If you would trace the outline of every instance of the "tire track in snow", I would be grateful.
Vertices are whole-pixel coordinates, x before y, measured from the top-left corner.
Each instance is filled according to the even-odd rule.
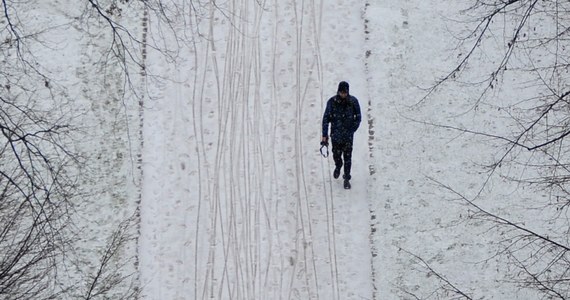
[[[194,235],[194,270],[193,274],[194,278],[193,285],[194,296],[193,299],[198,299],[199,271],[199,254],[201,221],[202,203],[202,199],[209,199],[208,188],[205,192],[201,183],[208,178],[208,169],[204,170],[203,166],[208,166],[206,152],[204,133],[203,115],[204,89],[206,85],[205,74],[200,74],[198,55],[198,46],[196,40],[193,38],[191,46],[194,52],[194,67],[192,95],[192,105],[191,109],[193,122],[194,136],[196,139],[196,145],[195,149],[197,164],[197,177],[198,182],[197,191],[197,210]],[[193,223],[186,219],[185,221],[187,228],[191,228]],[[197,26],[192,22],[191,27]],[[204,66],[204,70],[208,69]],[[188,245],[188,240],[185,244]]]
[[[273,120],[272,135],[273,139],[272,144],[277,145],[278,139],[277,139],[279,127],[279,110],[277,108],[281,106],[280,96],[277,89],[278,83],[277,61],[278,46],[277,38],[279,35],[279,1],[277,0],[273,3],[274,16],[274,24],[272,38],[272,47],[271,51],[272,59],[271,69],[272,79],[272,92],[271,97],[275,103],[273,111]],[[280,186],[277,179],[278,177],[278,170],[277,163],[279,155],[277,151],[277,147],[273,147],[271,152],[272,158],[272,169],[271,171],[273,184],[270,189],[276,197],[274,206],[275,208],[272,212],[274,216],[279,216],[279,205],[280,201],[279,196],[281,192]],[[280,266],[281,270],[285,268],[285,260],[282,254],[282,250],[284,246],[280,233],[281,231],[280,223],[277,217],[275,217],[274,225],[277,236],[277,244],[281,254],[279,258]],[[280,272],[278,289],[280,300],[282,294],[284,282],[284,272]]]
[[[327,244],[330,273],[331,283],[332,300],[338,299],[340,297],[336,251],[335,221],[334,214],[334,206],[332,190],[332,182],[329,181],[328,190],[326,184],[323,186],[325,205]],[[323,7],[324,3],[321,1],[317,3],[315,0],[311,0],[312,26],[313,31],[317,76],[317,82],[323,84],[323,70],[321,54],[321,29],[323,14]],[[326,98],[322,88],[321,87],[319,96],[320,102],[320,107],[324,107],[324,102]],[[331,171],[329,167],[328,172],[322,172],[322,183],[326,182],[326,178],[330,178]],[[323,161],[321,161],[321,170],[324,171],[323,165]],[[327,195],[327,190],[331,192]]]
[[[225,292],[232,298],[253,298],[256,292],[258,282],[255,275],[260,273],[257,258],[259,244],[257,235],[260,215],[252,212],[260,212],[259,198],[254,187],[259,185],[260,176],[254,171],[256,162],[261,165],[259,155],[252,155],[256,148],[261,148],[259,144],[250,143],[255,127],[251,123],[249,91],[246,87],[250,85],[250,78],[256,74],[252,71],[254,46],[247,35],[251,34],[248,22],[237,22],[241,19],[247,19],[250,11],[248,4],[240,7],[237,2],[231,2],[228,15],[232,24],[226,43],[224,66],[223,73],[216,70],[218,64],[213,33],[210,37],[213,62],[217,82],[219,110],[219,135],[213,177],[215,182],[212,187],[214,201],[210,210],[210,249],[208,269],[209,278],[204,286],[204,290],[210,289],[209,294],[213,296],[217,280],[220,280],[216,294],[220,298]],[[223,264],[219,275],[216,260],[218,240],[222,243]],[[258,29],[253,29],[254,36]]]
[[[215,288],[216,278],[215,271],[218,216],[221,195],[219,191],[221,183],[220,180],[220,171],[222,163],[222,150],[225,144],[225,139],[223,138],[226,134],[227,126],[227,116],[229,112],[229,108],[227,108],[221,93],[223,80],[220,77],[220,71],[218,70],[217,51],[215,43],[214,30],[214,14],[216,11],[216,7],[210,7],[210,15],[209,50],[211,51],[212,65],[217,86],[218,94],[217,93],[219,109],[218,113],[219,117],[218,129],[219,129],[215,159],[212,176],[214,179],[213,186],[210,188],[212,192],[210,199],[209,221],[208,233],[209,241],[209,249],[207,263],[206,278],[203,289],[202,299],[213,298],[215,294]],[[224,230],[222,225],[221,229],[222,239],[223,240]],[[227,56],[233,56],[231,52],[227,52]],[[226,248],[222,244],[222,249],[226,252]],[[228,44],[231,40],[229,38]]]
[[[256,191],[254,210],[255,214],[253,218],[254,222],[253,227],[254,231],[253,244],[254,249],[252,261],[252,293],[255,299],[265,298],[260,294],[264,289],[265,284],[262,280],[263,269],[262,268],[263,263],[262,259],[263,255],[262,234],[262,224],[268,224],[268,220],[266,210],[266,199],[263,190],[265,184],[264,175],[265,157],[266,155],[263,149],[262,136],[262,130],[263,110],[260,92],[261,82],[261,66],[262,62],[261,53],[261,48],[258,40],[260,35],[261,23],[262,19],[265,14],[264,7],[257,5],[253,5],[252,9],[254,12],[254,30],[252,35],[256,39],[250,39],[251,43],[251,56],[252,60],[250,68],[253,70],[252,79],[255,81],[249,85],[254,87],[253,95],[254,99],[253,104],[251,135],[251,140],[255,141],[255,144],[251,145],[251,151],[256,159],[254,160],[255,164],[252,168],[256,178],[252,186],[252,190]],[[264,227],[263,231],[269,231],[269,227]],[[264,223],[262,215],[266,218]]]
[[[291,264],[288,288],[288,298],[303,297],[314,299],[319,299],[323,293],[334,296],[339,294],[338,275],[336,264],[336,250],[334,228],[334,212],[329,205],[328,198],[325,202],[326,210],[325,217],[327,225],[325,233],[329,251],[330,281],[322,277],[323,273],[317,265],[318,261],[323,259],[315,250],[315,243],[322,241],[315,240],[315,233],[312,227],[317,221],[313,214],[313,210],[320,207],[320,197],[312,191],[319,185],[316,177],[306,177],[307,171],[314,175],[320,161],[311,160],[307,162],[307,149],[304,145],[304,140],[312,140],[319,135],[318,130],[313,131],[303,126],[314,120],[314,113],[321,114],[320,107],[311,112],[306,109],[311,107],[315,108],[315,104],[307,101],[309,88],[322,82],[322,70],[320,60],[320,27],[323,3],[321,2],[317,11],[315,1],[304,1],[300,3],[293,1],[290,9],[283,12],[283,17],[276,17],[277,22],[286,17],[288,12],[294,14],[292,25],[293,33],[284,32],[275,36],[291,36],[292,41],[293,63],[290,67],[290,71],[294,74],[295,84],[292,89],[295,96],[293,116],[294,134],[292,156],[296,158],[295,163],[295,171],[291,170],[291,174],[295,179],[293,183],[295,187],[293,194],[295,198],[294,210],[290,212],[293,219],[295,232],[291,241],[292,256],[284,258]],[[312,74],[316,68],[318,81],[313,83],[314,78]],[[332,291],[328,288],[323,290],[322,283],[332,286]],[[313,51],[314,57],[307,54],[308,47]],[[322,99],[322,88],[318,97]],[[312,30],[305,29],[312,25]],[[325,297],[330,300],[330,295]]]
[[[335,197],[333,191],[333,183],[331,180],[332,169],[331,169],[328,160],[321,160],[321,182],[323,183],[323,187],[326,217],[326,222],[327,244],[331,284],[332,300],[340,299],[340,288],[339,279],[336,234],[337,230],[336,228],[335,207]],[[322,33],[321,26],[323,19],[323,2],[321,2],[318,11],[319,15],[318,22],[315,22],[316,52],[317,54],[319,83],[323,84],[323,65],[321,56],[322,54],[320,43],[321,31]],[[320,88],[320,107],[325,108],[328,97],[326,93],[326,96],[322,87]]]
[[[197,205],[196,222],[194,223],[187,219],[187,227],[195,226],[194,247],[194,256],[193,289],[194,295],[193,299],[199,299],[200,283],[200,276],[204,271],[200,269],[201,263],[201,239],[202,220],[203,200],[210,201],[212,197],[208,183],[210,177],[208,157],[206,153],[206,143],[204,117],[205,114],[204,107],[208,102],[205,95],[205,89],[208,84],[207,81],[206,71],[209,65],[207,59],[204,61],[199,61],[200,45],[194,37],[191,44],[194,55],[194,76],[192,92],[192,110],[194,134],[196,141],[195,151],[197,160],[197,171],[196,169],[198,183],[197,188]],[[210,43],[206,43],[206,47],[204,56],[208,58],[210,50]],[[191,28],[198,28],[199,24],[195,23],[193,18],[190,18],[190,22]]]
[[[297,214],[296,218],[301,228],[303,251],[303,258],[305,282],[308,293],[311,297],[315,294],[317,299],[319,298],[319,292],[318,279],[314,256],[314,244],[312,241],[313,235],[311,223],[312,218],[309,203],[307,188],[307,181],[305,175],[305,165],[303,151],[303,137],[301,133],[303,132],[302,116],[304,104],[306,97],[306,89],[309,82],[304,83],[301,82],[303,67],[303,51],[305,16],[305,1],[302,1],[298,7],[295,0],[293,10],[295,14],[296,42],[296,62],[295,75],[296,80],[295,123],[295,155],[298,159],[296,161],[297,189]],[[299,244],[299,236],[296,236],[294,243]],[[306,252],[309,245],[311,253]],[[312,277],[310,273],[312,267]],[[314,283],[314,293],[312,291]],[[310,266],[308,260],[312,263]]]

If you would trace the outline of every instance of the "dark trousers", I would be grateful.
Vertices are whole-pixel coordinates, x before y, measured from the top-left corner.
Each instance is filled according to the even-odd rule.
[[[344,161],[344,179],[350,180],[351,178],[350,171],[351,173],[351,160],[353,147],[352,146],[352,142],[336,142],[332,141],[332,147],[333,157],[335,164],[336,169],[339,169],[343,167],[343,159]]]

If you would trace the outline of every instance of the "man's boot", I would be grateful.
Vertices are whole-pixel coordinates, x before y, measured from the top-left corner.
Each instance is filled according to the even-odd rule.
[[[340,168],[338,167],[334,169],[333,176],[335,179],[339,178],[340,174]]]
[[[351,177],[350,175],[343,175],[344,183],[344,188],[346,189],[350,189],[351,187],[350,181]]]

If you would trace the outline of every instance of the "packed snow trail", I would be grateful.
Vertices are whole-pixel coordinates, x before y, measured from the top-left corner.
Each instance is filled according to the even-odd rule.
[[[155,81],[149,87],[149,100],[145,102],[143,163],[144,173],[141,212],[140,267],[144,299],[372,299],[368,204],[366,194],[367,163],[365,122],[356,137],[353,167],[353,190],[345,191],[341,181],[332,180],[332,159],[321,159],[319,154],[320,124],[325,102],[335,92],[339,80],[348,80],[352,90],[366,110],[363,58],[350,55],[364,42],[359,1],[341,1],[328,7],[322,1],[274,1],[261,4],[256,1],[228,2],[224,7],[207,4],[188,14],[188,20],[180,13],[180,36],[190,37],[180,49],[174,66],[161,62],[162,56],[150,52],[147,61],[148,73],[174,79]],[[150,19],[149,35],[159,32]],[[344,41],[350,46],[338,47],[338,41]]]

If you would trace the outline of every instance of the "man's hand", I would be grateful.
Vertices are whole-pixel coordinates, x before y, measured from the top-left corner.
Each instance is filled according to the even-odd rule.
[[[321,145],[324,146],[328,146],[328,138],[327,136],[323,136],[321,140]]]

